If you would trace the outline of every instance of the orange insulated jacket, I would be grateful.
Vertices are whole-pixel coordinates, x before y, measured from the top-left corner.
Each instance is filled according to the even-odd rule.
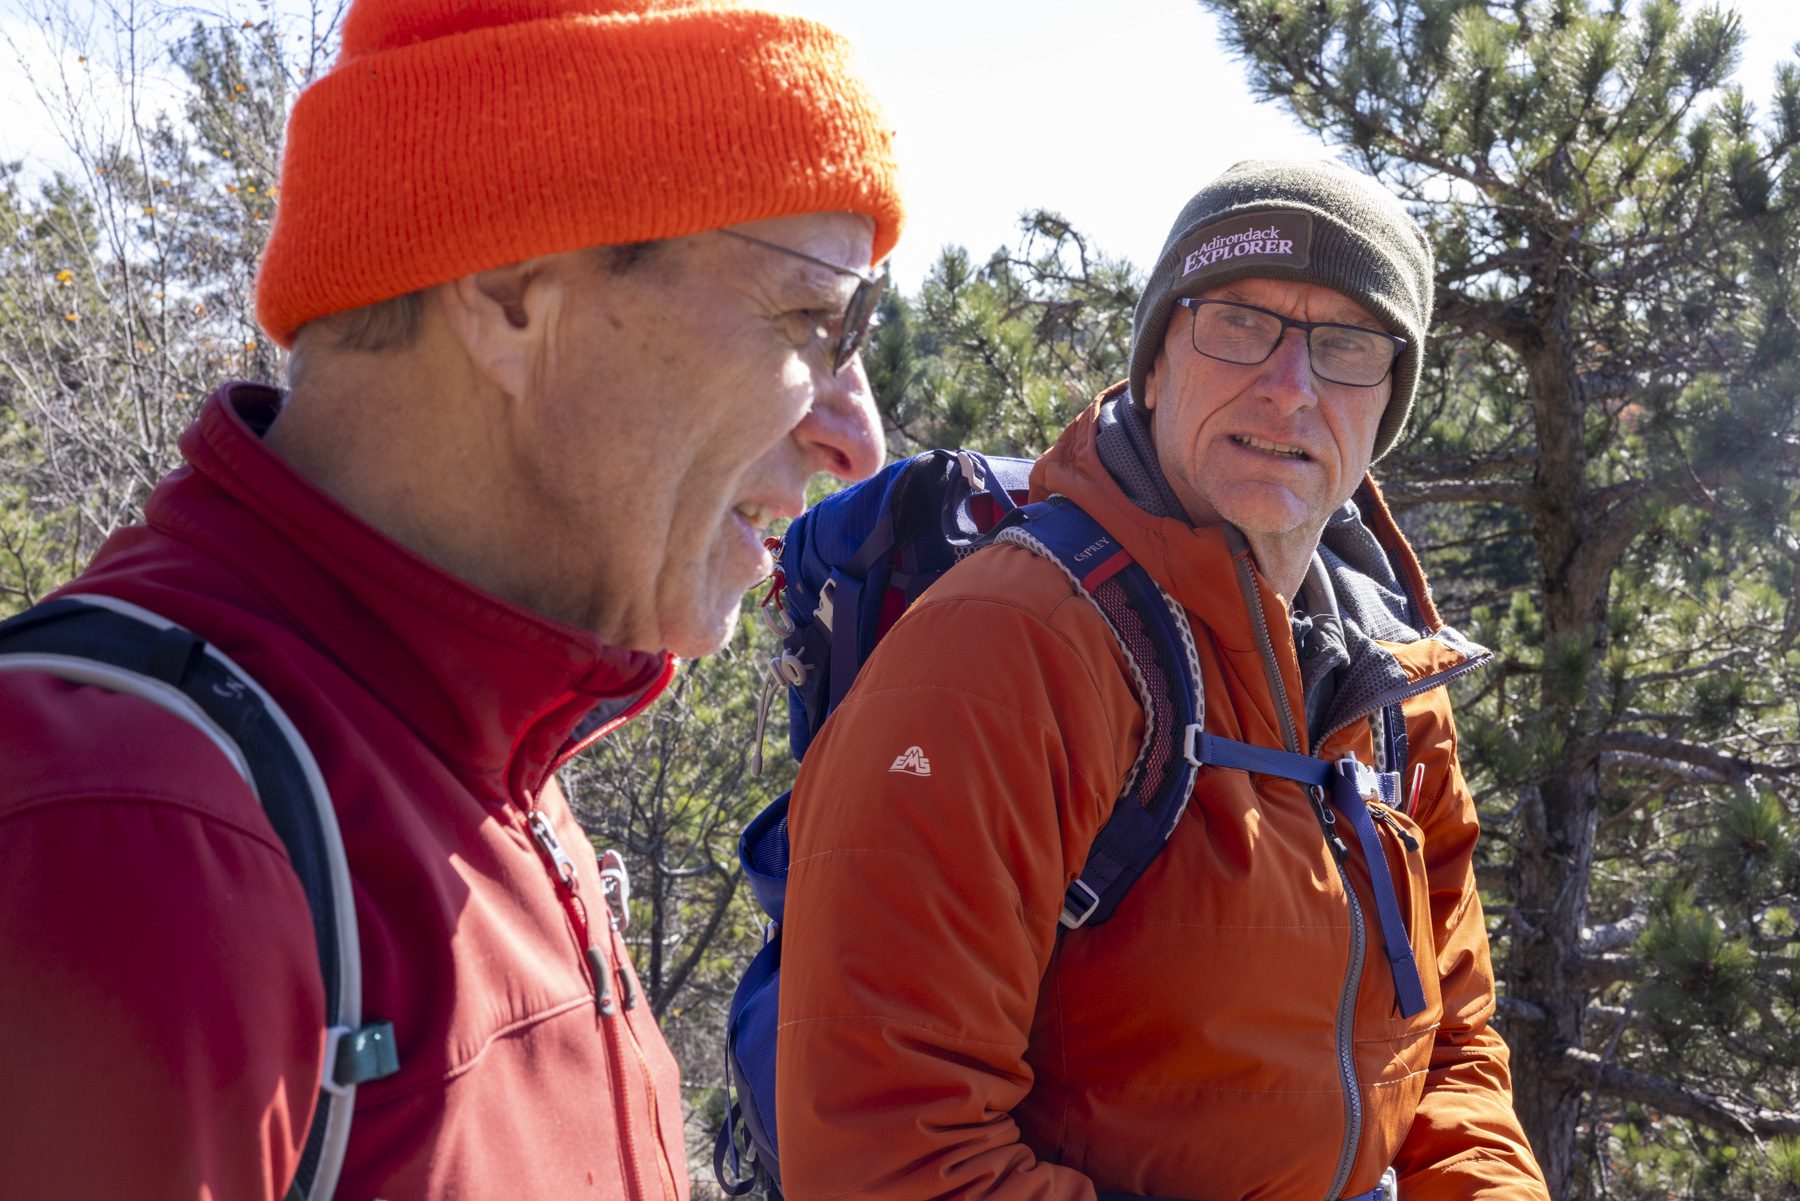
[[[1512,1107],[1506,1046],[1491,1028],[1495,988],[1471,860],[1479,825],[1459,762],[1446,682],[1484,654],[1443,629],[1415,561],[1371,482],[1356,502],[1415,606],[1411,624],[1430,635],[1378,644],[1405,681],[1374,706],[1403,698],[1407,762],[1426,768],[1415,802],[1377,822],[1428,1001],[1423,1013],[1401,1017],[1360,850],[1338,865],[1302,786],[1282,779],[1206,767],[1168,845],[1105,925],[1059,932],[1058,912],[1138,750],[1144,724],[1127,663],[1097,612],[1053,564],[1013,545],[984,550],[952,570],[892,629],[807,754],[794,791],[777,1078],[783,1184],[790,1200],[976,1198],[1086,1201],[1096,1190],[1173,1198],[1330,1201],[1372,1189],[1391,1165],[1406,1201],[1485,1197],[1535,1201],[1548,1195]],[[1209,732],[1265,746],[1377,763],[1372,711],[1352,715],[1310,747],[1288,608],[1223,528],[1154,517],[1126,496],[1099,458],[1097,403],[1034,468],[1033,495],[1066,494],[1102,522],[1186,611],[1197,645]]]

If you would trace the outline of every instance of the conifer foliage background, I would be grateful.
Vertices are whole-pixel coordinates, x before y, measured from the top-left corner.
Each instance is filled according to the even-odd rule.
[[[1800,550],[1795,268],[1800,242],[1800,74],[1782,66],[1768,113],[1757,113],[1730,83],[1743,33],[1732,11],[1653,0],[1634,6],[1453,0],[1204,0],[1247,65],[1251,83],[1414,203],[1439,249],[1435,356],[1413,438],[1379,468],[1407,517],[1453,617],[1503,653],[1503,667],[1462,704],[1462,754],[1483,799],[1493,933],[1519,1108],[1557,1197],[1661,1192],[1790,1195],[1800,1188],[1800,1040],[1796,1040],[1796,801],[1800,799]]]
[[[1795,291],[1800,249],[1800,73],[1785,65],[1766,113],[1728,86],[1742,33],[1730,11],[1655,0],[1625,9],[1589,0],[1198,0],[1217,16],[1251,83],[1410,201],[1439,248],[1438,325],[1411,438],[1377,468],[1454,622],[1500,652],[1500,665],[1459,696],[1462,754],[1484,812],[1483,882],[1521,1111],[1558,1197],[1800,1197],[1800,827],[1800,363]],[[328,63],[340,6],[280,19],[266,6],[210,15],[154,4],[71,10],[48,3],[29,11],[76,62],[22,60],[78,166],[41,185],[0,161],[0,613],[24,607],[74,572],[177,460],[175,441],[207,390],[226,377],[279,378],[280,358],[253,323],[250,282],[276,204],[280,125],[296,89]],[[597,844],[625,851],[637,882],[628,941],[687,1076],[694,1175],[707,1177],[709,1128],[721,1108],[719,1031],[732,982],[758,944],[758,924],[735,872],[736,831],[789,781],[782,698],[773,697],[764,775],[750,770],[770,645],[751,600],[742,637],[723,655],[685,667],[668,700],[573,767],[568,791]],[[947,247],[915,295],[890,295],[867,363],[895,455],[944,444],[1032,455],[1124,368],[1140,270],[1101,251],[1054,211],[1024,217],[1017,245],[981,257]],[[98,87],[127,97],[125,121],[106,125]]]

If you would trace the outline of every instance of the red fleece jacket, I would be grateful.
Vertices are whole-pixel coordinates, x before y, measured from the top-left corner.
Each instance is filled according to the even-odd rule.
[[[583,952],[586,922],[617,971],[631,972],[622,941],[611,929],[593,856],[575,854],[582,906],[565,906],[526,829],[526,813],[543,810],[568,848],[587,845],[552,774],[575,751],[649,702],[668,681],[668,659],[620,650],[480,592],[386,539],[309,484],[259,441],[279,402],[268,388],[232,384],[212,396],[181,442],[188,464],[157,487],[142,523],[117,533],[67,592],[104,593],[155,611],[205,636],[260,681],[288,713],[318,759],[332,794],[353,877],[364,967],[364,1018],[394,1023],[401,1071],[361,1087],[339,1198],[582,1197],[686,1201],[677,1069],[645,1006],[602,1018]],[[202,734],[146,702],[33,674],[0,675],[0,1194],[24,1198],[280,1198],[293,1172],[322,1071],[322,990],[306,901],[256,798]]]

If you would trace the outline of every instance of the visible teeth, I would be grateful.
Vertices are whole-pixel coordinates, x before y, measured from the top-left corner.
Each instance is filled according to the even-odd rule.
[[[1251,436],[1236,436],[1239,443],[1248,447],[1262,451],[1295,458],[1307,458],[1306,453],[1298,448],[1272,442]]]
[[[765,506],[745,503],[737,505],[734,510],[756,529],[765,529],[771,525],[775,516],[773,510]]]

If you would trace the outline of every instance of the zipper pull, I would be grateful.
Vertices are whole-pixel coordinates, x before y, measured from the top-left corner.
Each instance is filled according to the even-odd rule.
[[[1420,849],[1420,845],[1416,839],[1402,827],[1392,812],[1386,806],[1372,805],[1368,807],[1373,816],[1391,829],[1403,844],[1408,852],[1415,853]]]
[[[1308,796],[1332,854],[1339,864],[1345,863],[1349,855],[1349,849],[1342,839],[1335,833],[1336,815],[1325,805],[1323,789],[1315,785],[1308,788]]]
[[[617,973],[621,991],[623,995],[623,1007],[628,1011],[636,1008],[638,1001],[638,993],[632,981],[631,975],[622,959],[617,965]],[[619,922],[609,908],[608,915],[612,929],[616,934],[620,928]]]
[[[532,809],[527,816],[529,830],[542,855],[557,876],[562,886],[570,892],[576,891],[577,883],[574,864],[562,846],[546,816],[541,810]]]
[[[595,991],[596,1011],[602,1016],[612,1017],[618,1013],[618,1007],[614,999],[611,984],[611,969],[600,950],[591,945],[585,949],[584,953],[595,982]]]
[[[578,882],[573,861],[566,852],[544,813],[535,809],[527,814],[528,828],[542,856],[555,873],[585,943],[583,954],[591,972],[594,983],[596,1012],[601,1016],[610,1017],[619,1013],[612,987],[612,970],[603,953],[593,943],[591,924],[586,909],[578,895]]]
[[[583,941],[583,955],[592,975],[595,997],[596,1012],[603,1017],[615,1016],[618,1011],[611,985],[610,969],[604,953],[595,946],[588,911],[578,896],[571,892],[566,899]]]

